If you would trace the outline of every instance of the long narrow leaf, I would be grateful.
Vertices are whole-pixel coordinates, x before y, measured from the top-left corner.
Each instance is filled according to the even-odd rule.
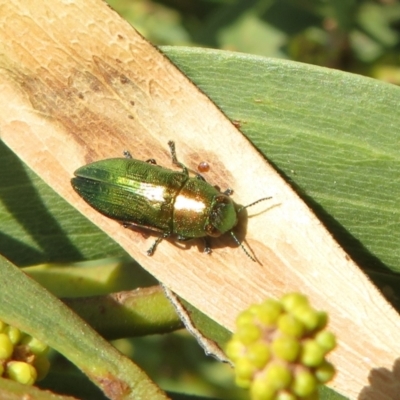
[[[41,340],[64,355],[80,368],[111,399],[163,399],[167,398],[155,384],[131,361],[121,354],[111,345],[103,339],[74,313],[59,300],[5,259],[1,257],[0,262],[1,277],[0,282],[0,319]]]

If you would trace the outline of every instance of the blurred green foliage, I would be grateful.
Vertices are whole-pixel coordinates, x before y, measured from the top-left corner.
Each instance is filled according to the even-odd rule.
[[[400,64],[399,43],[400,21],[400,0],[158,0],[108,0],[110,5],[149,40],[156,45],[184,45],[223,49],[272,57],[284,58],[366,75],[397,84],[400,84]]]

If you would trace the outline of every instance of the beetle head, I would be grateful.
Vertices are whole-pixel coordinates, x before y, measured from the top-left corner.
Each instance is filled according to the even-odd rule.
[[[217,237],[231,230],[238,223],[237,212],[235,206],[232,200],[226,195],[221,194],[214,197],[211,207],[207,222],[205,226],[205,230],[208,236]]]

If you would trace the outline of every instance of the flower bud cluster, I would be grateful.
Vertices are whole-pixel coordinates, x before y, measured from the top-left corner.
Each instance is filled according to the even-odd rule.
[[[228,356],[235,364],[236,383],[243,388],[249,388],[252,400],[313,400],[318,398],[318,386],[331,380],[335,373],[334,366],[325,359],[328,353],[336,347],[336,337],[330,332],[325,330],[328,320],[327,313],[316,310],[310,305],[306,297],[298,293],[292,293],[284,296],[280,301],[269,299],[258,305],[253,305],[248,309],[240,314],[237,319],[237,329],[227,347],[226,352]]]
[[[0,321],[0,376],[11,379],[23,384],[32,385],[38,380],[43,379],[46,375],[49,369],[49,361],[47,357],[48,346],[36,339],[14,327]]]

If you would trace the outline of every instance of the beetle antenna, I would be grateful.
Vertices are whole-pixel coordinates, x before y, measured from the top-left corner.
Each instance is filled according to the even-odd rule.
[[[237,245],[238,244],[240,246],[245,253],[252,261],[257,262],[255,258],[248,252],[244,246],[235,235],[231,230],[230,233]]]
[[[235,235],[232,230],[231,232],[230,230],[231,235],[236,243],[242,248],[245,253],[252,261],[257,262],[257,260],[248,252],[244,246]],[[253,206],[263,201],[269,200],[273,197],[271,196],[268,197],[262,198],[254,202],[240,208],[239,208],[237,212],[239,213],[245,209],[249,207]]]
[[[262,198],[256,201],[245,206],[243,206],[240,208],[239,208],[237,212],[239,213],[245,209],[255,205],[263,201],[268,200],[272,198],[272,196],[270,196],[268,197]]]

